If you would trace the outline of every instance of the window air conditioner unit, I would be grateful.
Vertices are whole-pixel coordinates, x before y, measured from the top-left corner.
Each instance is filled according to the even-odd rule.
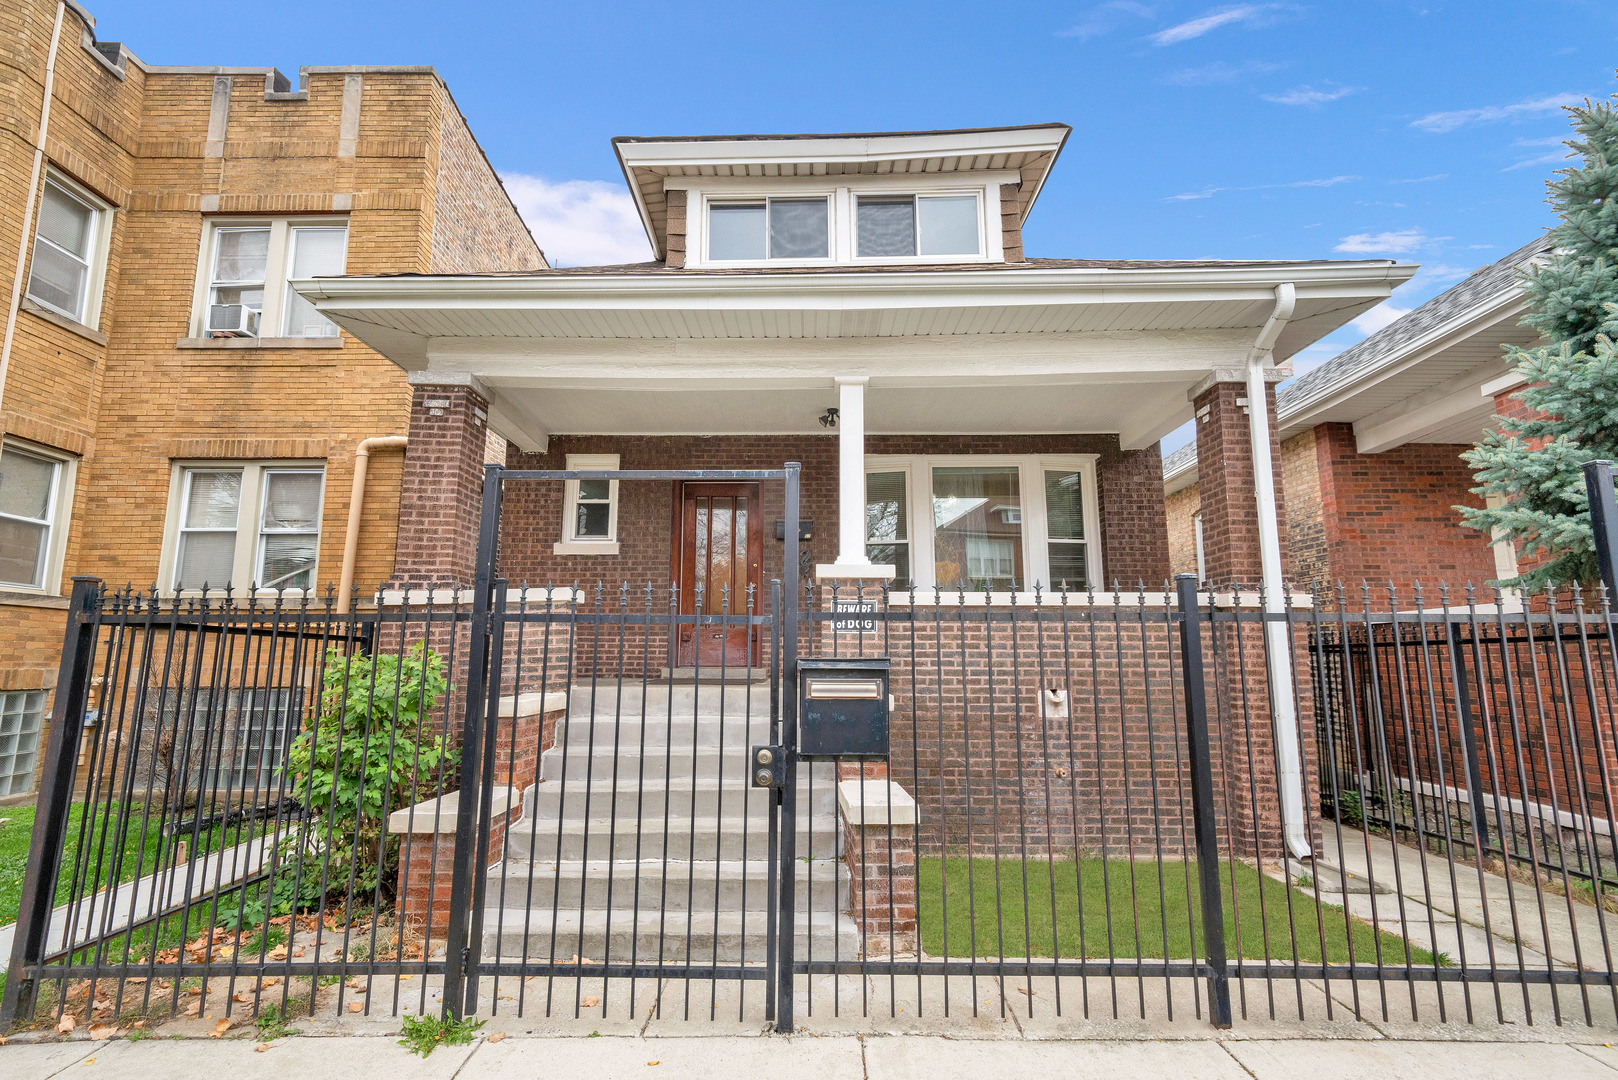
[[[216,337],[257,337],[260,312],[243,305],[214,304],[208,307],[207,330],[210,335]]]

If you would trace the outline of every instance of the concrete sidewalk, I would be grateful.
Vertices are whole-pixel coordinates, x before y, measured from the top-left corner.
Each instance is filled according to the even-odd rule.
[[[594,1080],[713,1080],[725,1076],[759,1076],[779,1080],[990,1080],[1054,1076],[1245,1080],[1443,1078],[1466,1079],[1555,1076],[1559,1080],[1618,1077],[1618,1049],[1589,1031],[1559,1033],[1555,1042],[1408,1039],[1245,1038],[1229,1035],[1199,1039],[959,1039],[933,1035],[667,1036],[536,1037],[509,1034],[493,1042],[482,1036],[469,1046],[440,1048],[424,1060],[379,1036],[287,1037],[262,1050],[249,1038],[43,1043],[0,1047],[0,1074],[11,1080],[44,1080],[57,1076],[126,1080],[218,1080],[280,1080],[303,1076],[387,1076],[391,1080],[527,1080],[535,1076]]]

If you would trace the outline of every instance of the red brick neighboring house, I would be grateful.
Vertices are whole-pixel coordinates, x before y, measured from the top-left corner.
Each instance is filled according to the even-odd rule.
[[[1479,505],[1471,473],[1458,456],[1484,433],[1495,415],[1522,407],[1509,396],[1521,385],[1502,359],[1503,345],[1532,346],[1537,335],[1517,324],[1523,312],[1518,269],[1550,250],[1550,241],[1542,237],[1486,267],[1332,359],[1283,386],[1276,395],[1289,579],[1301,585],[1342,583],[1357,596],[1363,581],[1382,591],[1388,583],[1465,586],[1515,576],[1514,551],[1460,525],[1455,505]],[[1164,460],[1164,486],[1172,567],[1177,572],[1206,570],[1206,533],[1197,446],[1193,443]]]

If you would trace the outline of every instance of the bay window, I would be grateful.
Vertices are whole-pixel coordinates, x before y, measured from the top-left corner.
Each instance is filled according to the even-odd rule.
[[[1003,592],[1034,588],[1081,590],[1101,581],[1093,456],[987,457],[938,456],[867,458],[866,484],[867,557],[874,563],[895,566],[895,588],[962,588],[971,592]]]

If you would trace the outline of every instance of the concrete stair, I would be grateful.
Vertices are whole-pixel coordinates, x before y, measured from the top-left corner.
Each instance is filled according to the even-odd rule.
[[[648,684],[601,680],[572,687],[567,718],[558,727],[557,744],[542,757],[541,781],[525,794],[523,818],[508,830],[504,863],[489,873],[484,914],[485,957],[604,961],[655,960],[729,963],[763,961],[767,943],[769,794],[749,785],[750,746],[771,741],[769,686],[764,682]],[[796,948],[819,955],[857,956],[861,937],[847,914],[849,878],[842,861],[834,766],[823,764],[798,770]]]

